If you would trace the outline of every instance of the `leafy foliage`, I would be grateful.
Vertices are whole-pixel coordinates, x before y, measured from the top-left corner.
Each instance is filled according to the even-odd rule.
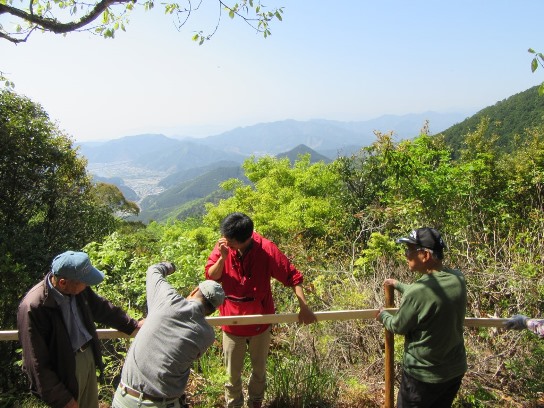
[[[544,301],[544,129],[527,118],[527,126],[516,125],[516,136],[505,137],[489,114],[483,116],[451,147],[447,135],[430,136],[425,132],[411,140],[395,142],[390,134],[377,133],[375,142],[349,157],[341,157],[330,163],[311,163],[309,155],[302,155],[293,163],[287,158],[251,157],[242,166],[250,185],[236,177],[222,182],[222,200],[207,204],[205,216],[164,223],[120,224],[115,232],[103,238],[97,233],[96,240],[85,247],[96,265],[106,272],[106,282],[97,289],[105,296],[116,299],[136,317],[146,316],[144,272],[150,264],[163,260],[173,261],[179,270],[168,279],[183,293],[188,293],[204,276],[204,262],[217,239],[220,220],[232,211],[244,211],[254,219],[257,230],[276,242],[303,273],[306,297],[315,310],[377,308],[383,304],[382,282],[390,276],[408,283],[415,279],[393,239],[417,226],[434,226],[441,230],[448,245],[445,262],[464,271],[468,285],[468,315],[506,317],[516,313],[539,316]],[[279,325],[274,328],[267,406],[315,406],[346,407],[381,406],[383,371],[383,328],[374,321],[325,322],[303,328],[292,325]],[[470,365],[455,406],[484,406],[508,399],[515,406],[536,401],[543,391],[541,374],[544,356],[539,340],[529,333],[467,328],[465,337]],[[189,396],[196,406],[219,406],[223,378],[218,348],[214,348],[196,365]],[[127,344],[108,345],[108,383],[112,388]],[[292,293],[276,283],[272,285],[278,312],[295,311],[297,306]],[[28,265],[12,251],[0,261],[0,267],[24,273]],[[395,367],[401,369],[402,337],[396,336]],[[46,218],[22,214],[20,220],[34,225]],[[95,225],[92,217],[86,219],[86,227]],[[9,249],[7,240],[0,244]],[[2,167],[2,177],[9,167]]]
[[[15,43],[25,42],[34,31],[52,32],[58,34],[64,34],[80,30],[91,31],[105,38],[114,38],[119,31],[125,31],[132,11],[139,7],[147,11],[155,7],[154,0],[146,0],[140,3],[130,0],[98,0],[87,2],[76,0],[53,0],[49,1],[37,0],[28,4],[21,0],[8,0],[0,2],[0,15],[5,14],[9,16],[14,20],[14,24],[8,29],[0,25],[0,38]],[[218,22],[216,29],[211,34],[205,34],[201,31],[194,35],[192,39],[202,44],[213,36],[219,25],[222,13],[226,12],[231,19],[236,17],[240,18],[266,37],[270,35],[270,23],[274,20],[282,21],[283,8],[269,10],[258,1],[250,0],[242,0],[234,4],[218,0],[219,9]],[[194,5],[190,0],[180,3],[163,3],[165,14],[172,15],[178,29],[185,25],[191,15],[199,10],[201,3]]]
[[[126,217],[130,215],[138,215],[140,211],[138,205],[134,202],[126,200],[123,194],[117,186],[107,183],[100,182],[95,185],[94,191],[97,197],[97,201],[101,202],[109,208],[111,212],[116,214],[120,217]]]
[[[344,215],[338,205],[337,197],[341,187],[340,180],[331,167],[321,162],[310,164],[310,155],[299,156],[299,159],[292,167],[288,158],[280,159],[268,156],[257,159],[251,158],[244,162],[243,166],[247,178],[251,181],[252,185],[242,186],[235,179],[222,184],[223,188],[233,192],[233,196],[219,202],[216,206],[208,205],[204,221],[206,225],[216,228],[224,217],[229,213],[235,211],[245,212],[252,217],[258,231],[274,240],[282,241],[288,239],[298,240],[320,246],[333,239],[336,230],[335,223],[343,219]]]
[[[274,374],[270,381],[270,393],[275,396],[274,400],[269,404],[270,408],[291,407],[295,408],[314,407],[326,408],[329,407],[334,407],[339,391],[337,385],[337,381],[333,373],[323,372],[323,368],[315,361],[307,361],[301,360],[287,356],[273,354],[270,359],[271,370]]]
[[[5,90],[0,92],[0,144],[2,151],[0,158],[0,251],[0,284],[3,288],[0,303],[1,320],[0,327],[14,327],[17,306],[24,293],[47,273],[52,257],[68,249],[80,249],[90,241],[100,240],[114,230],[117,222],[109,207],[96,199],[95,191],[85,170],[86,163],[72,147],[72,141],[55,126],[42,108],[23,96]],[[6,390],[20,382],[19,371],[3,370],[0,374],[0,389]],[[0,343],[0,352],[2,364],[15,356],[15,344]]]
[[[140,317],[146,313],[145,292],[145,272],[150,265],[163,261],[173,262],[177,267],[176,273],[169,277],[169,282],[183,294],[188,294],[204,277],[204,265],[209,253],[209,243],[217,237],[215,231],[200,227],[194,228],[194,222],[188,221],[165,224],[152,223],[146,227],[136,225],[126,229],[122,232],[117,232],[112,234],[100,243],[96,242],[88,244],[85,249],[97,267],[105,272],[106,276],[105,281],[98,289],[99,293],[108,298],[115,298],[117,302],[126,306],[130,312]]]
[[[25,98],[8,91],[1,91],[0,96],[0,142],[3,152],[0,162],[0,235],[6,262],[15,268],[3,270],[0,275],[8,283],[13,276],[13,271],[18,269],[27,272],[18,276],[16,281],[21,283],[21,291],[26,289],[28,284],[37,280],[46,271],[52,256],[69,248],[79,249],[90,241],[100,239],[115,229],[115,220],[109,208],[95,199],[95,191],[85,170],[86,163],[72,147],[72,142],[53,124],[40,106]]]
[[[534,57],[531,61],[531,70],[533,73],[537,70],[539,66],[542,66],[544,62],[544,54],[537,52],[533,49],[529,47],[528,52],[534,55]],[[544,95],[544,81],[539,87],[538,89],[539,95]]]
[[[490,121],[484,134],[486,138],[495,135],[497,139],[497,144],[501,151],[512,152],[516,150],[518,144],[522,143],[527,135],[525,131],[541,124],[544,113],[544,100],[537,91],[537,87],[532,87],[525,91],[498,102],[494,105],[484,108],[476,114],[442,132],[447,144],[453,148],[453,156],[458,158],[460,150],[466,148],[464,136],[471,132],[474,132],[482,120],[487,117]]]
[[[489,137],[490,120],[484,117],[473,131],[466,134],[456,161],[442,136],[421,135],[412,140],[395,143],[389,134],[377,134],[376,142],[350,157],[343,157],[332,163],[310,163],[308,156],[302,156],[292,165],[288,159],[265,157],[247,159],[242,168],[252,185],[245,185],[238,179],[227,180],[221,186],[232,195],[214,205],[209,203],[203,221],[176,222],[165,225],[153,223],[131,240],[135,246],[112,249],[114,253],[127,252],[126,262],[136,262],[139,270],[156,259],[158,253],[166,254],[181,265],[178,284],[182,290],[194,285],[201,275],[205,259],[217,237],[217,225],[231,211],[244,211],[252,216],[259,231],[277,242],[305,274],[307,297],[318,309],[376,308],[384,302],[380,286],[385,278],[392,277],[408,282],[415,278],[405,270],[402,253],[392,239],[417,226],[432,225],[442,230],[449,246],[449,262],[465,271],[469,284],[469,316],[507,316],[520,311],[535,316],[541,308],[543,287],[542,262],[543,193],[543,132],[538,126],[523,133],[524,142],[516,152],[504,151],[498,137]],[[299,365],[299,358],[312,356],[307,366],[323,390],[326,384],[342,384],[343,388],[355,378],[364,383],[366,377],[383,376],[381,349],[382,328],[366,322],[330,322],[302,332],[281,326],[276,328],[272,352],[277,357],[269,399],[289,407],[315,397],[322,406],[355,406],[353,401],[368,401],[373,389],[360,390],[351,403],[341,399],[326,402],[322,394],[309,388],[289,394],[281,382],[294,373],[290,364]],[[513,333],[498,334],[485,330],[467,333],[467,344],[472,362],[480,353],[488,353],[492,364],[508,364],[514,374],[530,376],[542,362],[539,352],[531,351],[532,336],[523,337],[529,345],[515,353]],[[541,391],[536,382],[528,381],[524,392],[518,389],[512,375],[503,375],[503,388],[496,390],[492,366],[481,363],[470,367],[458,404],[497,399],[510,388],[530,399]],[[273,288],[279,312],[297,310],[291,294],[274,283]],[[396,364],[401,364],[402,339],[397,337]],[[113,235],[101,245],[101,252],[121,237]],[[124,276],[141,278],[130,263]],[[309,387],[314,381],[289,379]],[[137,288],[137,281],[126,281],[126,288]],[[136,293],[127,293],[126,300],[136,297]],[[115,288],[125,288],[122,282],[115,282]],[[284,357],[286,353],[292,357],[289,363]],[[293,335],[305,338],[295,342]],[[140,298],[138,308],[143,312]]]

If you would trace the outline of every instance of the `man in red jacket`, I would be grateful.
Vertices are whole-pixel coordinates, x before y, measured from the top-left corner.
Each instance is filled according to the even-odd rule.
[[[219,308],[220,316],[266,314],[274,314],[275,310],[271,289],[271,278],[275,278],[285,286],[292,287],[300,305],[299,321],[304,324],[316,322],[316,317],[306,302],[302,286],[303,276],[290,262],[288,258],[279,250],[275,244],[253,231],[253,221],[246,214],[236,212],[229,215],[222,221],[220,228],[222,237],[210,255],[205,268],[206,278],[221,282],[226,296],[225,302]],[[244,401],[241,376],[246,349],[248,349],[251,361],[252,369],[248,387],[249,407],[260,408],[263,402],[266,379],[266,363],[270,342],[270,324],[265,324],[222,326],[224,360],[229,381],[226,385],[226,402],[228,408],[242,408]]]

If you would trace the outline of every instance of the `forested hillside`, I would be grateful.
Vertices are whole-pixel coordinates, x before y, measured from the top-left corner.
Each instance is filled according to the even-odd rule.
[[[250,184],[249,180],[244,175],[242,167],[232,162],[221,161],[210,165],[190,170],[178,172],[163,179],[159,184],[166,187],[165,191],[155,195],[150,195],[140,202],[140,206],[142,210],[137,219],[142,222],[157,221],[167,221],[171,219],[182,220],[186,218],[203,215],[205,211],[205,203],[217,203],[221,198],[226,198],[230,195],[221,189],[221,184],[225,181],[231,179],[238,179],[244,184]],[[286,157],[293,163],[297,160],[300,155],[308,154],[312,163],[320,161],[327,163],[332,161],[304,145],[300,145],[289,151],[278,155],[279,158]]]
[[[543,122],[544,114],[544,99],[538,93],[538,85],[498,102],[494,105],[484,108],[472,116],[442,132],[448,145],[452,147],[454,153],[457,157],[462,149],[466,147],[464,141],[465,137],[469,132],[473,132],[484,118],[489,118],[489,124],[486,130],[485,138],[497,138],[497,146],[506,151],[510,152],[516,149],[527,137],[526,129],[538,126]]]
[[[63,249],[84,249],[107,278],[96,290],[129,310],[134,317],[146,316],[144,275],[148,265],[165,259],[174,262],[179,270],[168,279],[184,295],[204,277],[204,264],[219,235],[219,221],[230,212],[242,211],[254,218],[256,230],[276,242],[305,275],[304,285],[308,302],[315,311],[378,308],[384,304],[382,284],[388,276],[409,283],[418,278],[408,271],[402,247],[393,241],[418,226],[432,226],[441,230],[448,247],[445,263],[464,272],[468,288],[467,316],[504,318],[518,313],[542,317],[544,286],[544,129],[540,124],[524,126],[517,144],[505,136],[513,148],[507,150],[499,137],[489,137],[492,122],[485,117],[463,135],[457,148],[450,146],[445,137],[423,133],[410,140],[397,141],[392,134],[377,133],[375,142],[353,155],[341,157],[329,163],[311,161],[309,155],[301,156],[293,164],[289,159],[266,156],[246,159],[241,168],[249,184],[236,177],[222,183],[223,199],[205,205],[204,214],[166,223],[129,223],[114,217],[116,209],[106,205],[82,173],[83,165],[69,140],[49,122],[46,113],[33,103],[8,92],[2,92],[0,126],[1,144],[9,147],[0,168],[2,195],[0,202],[3,295],[0,305],[5,328],[14,328],[14,310],[23,293],[47,271],[52,257]],[[372,319],[320,323],[310,326],[276,325],[269,362],[269,381],[264,407],[313,407],[350,408],[383,406],[384,346],[383,327]],[[544,343],[531,333],[491,328],[464,329],[469,365],[455,407],[539,407],[544,389]],[[224,380],[219,331],[216,344],[194,365],[188,395],[191,406],[203,408],[223,407]],[[27,385],[17,366],[17,344],[3,342],[0,357],[5,370],[0,375],[0,405],[40,406],[26,392]],[[128,344],[127,339],[105,341],[107,371],[99,394],[104,407],[109,406]],[[298,308],[290,290],[273,284],[278,312],[294,312]],[[396,337],[395,368],[397,375],[401,370],[402,337]],[[35,144],[36,128],[24,126],[37,120],[44,144]],[[10,171],[20,166],[21,157],[32,158],[17,172]],[[49,156],[39,156],[41,150],[56,153]],[[59,166],[58,157],[67,157]]]
[[[230,167],[220,167],[216,168],[196,177],[172,186],[160,194],[148,196],[142,201],[140,205],[143,210],[138,217],[138,221],[147,222],[152,220],[159,221],[166,221],[170,219],[183,219],[196,216],[202,216],[205,211],[204,207],[204,203],[208,202],[217,203],[220,198],[226,198],[227,196],[220,188],[221,183],[232,178],[238,179],[245,183],[249,182],[243,173],[241,166],[234,166]]]

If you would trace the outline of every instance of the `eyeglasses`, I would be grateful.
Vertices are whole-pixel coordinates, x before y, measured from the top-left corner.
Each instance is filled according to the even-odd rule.
[[[405,256],[407,256],[408,257],[411,253],[419,251],[424,251],[428,252],[432,254],[434,252],[431,249],[422,247],[418,247],[414,248],[406,248],[405,251]]]

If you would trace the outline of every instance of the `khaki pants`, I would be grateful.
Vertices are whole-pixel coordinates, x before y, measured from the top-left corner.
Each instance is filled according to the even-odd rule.
[[[79,407],[84,408],[98,408],[98,390],[96,370],[93,351],[91,345],[84,351],[80,352],[76,352],[76,376],[78,383],[79,394],[77,400]]]
[[[266,383],[266,363],[270,345],[271,338],[270,327],[266,331],[258,335],[245,337],[241,336],[236,336],[223,331],[223,346],[224,362],[229,380],[225,386],[226,388],[225,397],[228,408],[241,408],[244,403],[244,398],[242,390],[242,380],[241,376],[244,365],[244,360],[247,349],[250,357],[252,370],[248,386],[249,407],[254,402],[263,401]]]

